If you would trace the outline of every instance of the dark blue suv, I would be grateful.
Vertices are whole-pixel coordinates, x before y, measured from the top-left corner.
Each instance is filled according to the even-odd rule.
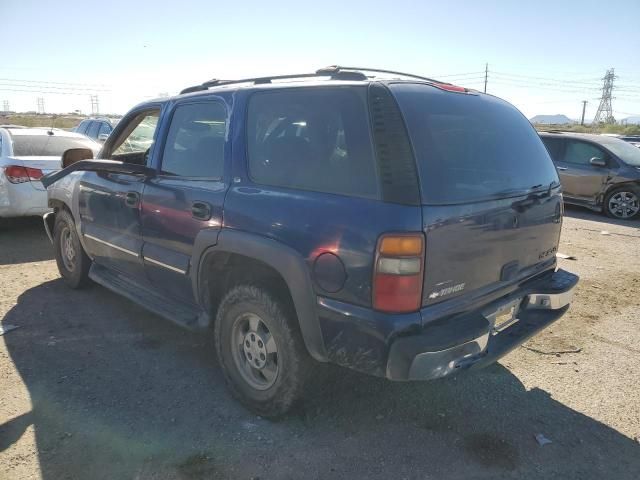
[[[187,89],[174,98],[145,102],[127,114],[108,138],[96,161],[83,149],[68,150],[63,157],[64,170],[44,178],[53,212],[44,218],[61,275],[73,289],[86,285],[88,278],[185,327],[213,333],[222,371],[234,396],[256,412],[267,417],[284,413],[302,396],[317,362],[329,362],[393,380],[433,379],[491,363],[566,313],[578,277],[556,268],[556,254],[562,222],[562,197],[556,170],[542,142],[527,120],[511,105],[495,97],[422,77],[379,70],[332,67],[310,74],[225,81],[214,80]]]

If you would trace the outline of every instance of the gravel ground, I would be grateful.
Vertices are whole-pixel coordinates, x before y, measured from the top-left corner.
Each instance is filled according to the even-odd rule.
[[[0,315],[3,325],[14,324],[20,327],[0,337],[0,478],[182,479],[253,478],[483,479],[488,478],[639,479],[640,471],[640,222],[618,223],[580,209],[567,210],[560,250],[578,259],[560,261],[561,266],[582,276],[577,295],[567,316],[495,365],[482,371],[430,383],[393,383],[330,367],[320,389],[297,412],[278,422],[269,422],[246,412],[227,394],[208,338],[181,330],[99,286],[73,292],[60,281],[50,247],[38,220],[19,222],[8,231],[0,232]],[[533,436],[542,434],[553,442],[540,447]]]

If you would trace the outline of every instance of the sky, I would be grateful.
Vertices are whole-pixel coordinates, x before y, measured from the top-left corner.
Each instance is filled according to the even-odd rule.
[[[617,119],[640,114],[640,1],[538,0],[534,2],[499,0],[470,1],[375,1],[322,0],[313,2],[264,0],[213,1],[113,0],[108,2],[0,0],[0,39],[3,54],[0,63],[0,110],[6,100],[13,111],[37,110],[37,97],[43,98],[46,113],[91,112],[91,95],[97,95],[100,113],[122,114],[139,102],[211,79],[309,72],[328,65],[366,66],[410,72],[483,90],[485,64],[488,64],[488,92],[510,101],[528,117],[538,114],[563,114],[579,120],[583,101],[587,99],[586,120],[592,119],[598,106],[602,79],[608,68],[615,68],[613,110]]]

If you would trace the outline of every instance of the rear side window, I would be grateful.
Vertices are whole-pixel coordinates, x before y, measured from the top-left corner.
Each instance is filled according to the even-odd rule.
[[[13,147],[13,156],[61,156],[65,150],[73,148],[88,148],[93,150],[95,147],[95,143],[85,138],[69,137],[50,135],[15,135],[12,137]]]
[[[89,126],[87,130],[86,135],[90,137],[91,138],[96,139],[98,135],[98,131],[100,127],[101,122],[93,121],[91,121]]]
[[[378,198],[378,180],[370,132],[365,88],[339,87],[319,88],[315,87],[260,92],[251,96],[248,109],[248,150],[250,175],[255,182],[262,184],[371,198]]]
[[[89,122],[85,120],[84,120],[73,130],[78,133],[85,134],[86,130],[87,127]]]
[[[108,135],[110,134],[112,130],[111,126],[107,123],[106,122],[102,122],[101,121],[100,126],[98,133],[98,136],[105,134]]]
[[[504,101],[491,96],[462,94],[447,92],[425,84],[391,84],[390,86],[403,113],[418,162],[423,202],[434,204],[464,203],[518,194],[539,186],[546,186],[558,181],[556,170],[539,136],[518,110]]]
[[[562,161],[563,151],[563,140],[561,139],[546,137],[542,139],[551,157],[554,162]]]
[[[224,161],[224,152],[226,125],[226,110],[222,104],[215,102],[180,105],[176,108],[172,118],[162,160],[162,172],[166,174],[193,177],[222,177]]]

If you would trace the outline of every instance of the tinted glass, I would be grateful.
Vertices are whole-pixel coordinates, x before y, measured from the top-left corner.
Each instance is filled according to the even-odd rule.
[[[210,103],[189,104],[178,106],[173,115],[162,160],[162,172],[169,174],[192,177],[222,177],[224,161],[224,150],[226,126],[226,111],[222,104],[210,102]]]
[[[151,111],[139,115],[129,123],[115,145],[115,150],[111,153],[115,157],[120,155],[143,154],[149,151],[154,142],[154,138],[159,116],[159,111]]]
[[[409,133],[418,161],[423,202],[437,204],[460,203],[517,194],[539,186],[546,186],[558,181],[556,170],[540,138],[526,118],[516,108],[501,100],[491,96],[463,94],[448,92],[424,84],[392,84],[391,88],[403,112]]]
[[[554,162],[562,161],[563,145],[563,140],[554,138],[544,137],[542,139],[551,157]]]
[[[601,149],[591,144],[577,140],[567,140],[564,158],[565,162],[573,164],[590,166],[590,160],[595,157],[606,160],[606,155]]]
[[[87,127],[90,122],[85,120],[86,121],[82,121],[75,129],[75,132],[83,134],[87,133],[86,132]]]
[[[89,126],[87,130],[86,135],[90,137],[91,138],[96,139],[98,135],[98,131],[100,127],[101,122],[93,121],[91,121]]]
[[[13,143],[14,156],[61,156],[65,150],[73,148],[86,148],[95,149],[95,143],[85,138],[43,135],[14,135],[12,139]]]
[[[365,88],[337,88],[299,88],[256,93],[252,96],[249,103],[248,120],[248,148],[250,173],[253,180],[258,183],[325,192],[378,198],[378,182],[370,134]]]
[[[616,139],[608,139],[602,142],[602,144],[611,151],[626,164],[633,166],[640,167],[640,148],[634,146],[624,141]]]
[[[108,123],[104,122],[100,122],[100,127],[98,132],[98,136],[99,136],[103,134],[110,134],[112,130],[111,126]]]

